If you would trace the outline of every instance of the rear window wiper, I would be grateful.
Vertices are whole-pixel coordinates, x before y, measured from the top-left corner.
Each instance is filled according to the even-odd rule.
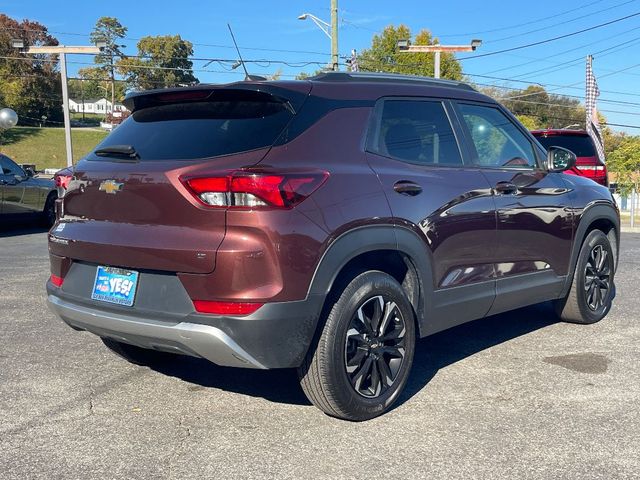
[[[108,156],[119,157],[125,157],[136,160],[140,158],[135,148],[131,145],[110,145],[98,149],[94,151],[95,155],[104,157]]]

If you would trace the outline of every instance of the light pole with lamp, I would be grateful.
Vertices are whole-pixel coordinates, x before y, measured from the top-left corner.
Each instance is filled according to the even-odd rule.
[[[19,39],[13,39],[12,46],[17,49],[20,49],[22,53],[29,54],[58,54],[60,57],[60,64],[63,104],[63,108],[65,135],[67,166],[71,167],[73,164],[73,159],[70,120],[67,75],[66,62],[66,54],[99,54],[106,45],[102,41],[94,46],[30,46],[25,48],[23,40]]]
[[[332,71],[339,71],[338,37],[338,13],[337,0],[331,0],[331,23],[327,23],[311,13],[304,13],[297,18],[300,20],[305,20],[310,19],[320,28],[331,41]]]
[[[442,45],[438,44],[432,45],[410,45],[410,40],[402,40],[397,43],[397,46],[400,52],[411,53],[427,53],[431,52],[435,53],[434,66],[434,78],[440,78],[440,59],[442,52],[452,53],[455,52],[468,52],[475,51],[482,43],[482,41],[478,39],[473,39],[469,45]]]

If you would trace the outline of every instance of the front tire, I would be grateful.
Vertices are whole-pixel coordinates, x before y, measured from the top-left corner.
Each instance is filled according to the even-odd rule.
[[[593,230],[588,234],[583,243],[577,260],[571,288],[567,296],[556,301],[555,305],[557,313],[562,320],[573,323],[586,324],[593,324],[605,317],[610,310],[615,293],[614,277],[615,269],[615,258],[608,238],[601,230]]]
[[[373,418],[387,412],[402,392],[409,375],[415,348],[415,322],[413,309],[401,286],[393,277],[378,271],[368,271],[357,276],[350,282],[330,308],[315,348],[311,348],[303,364],[298,370],[301,385],[306,395],[313,404],[329,415],[347,420],[360,421]]]

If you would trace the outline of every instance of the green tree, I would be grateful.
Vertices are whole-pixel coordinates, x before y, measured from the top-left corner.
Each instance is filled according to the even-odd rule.
[[[397,47],[398,41],[412,39],[410,28],[402,24],[396,27],[392,25],[385,28],[382,34],[373,36],[371,47],[362,51],[358,58],[359,67],[361,71],[383,72],[429,76],[434,76],[434,53],[408,53],[399,51]],[[462,71],[460,63],[453,54],[441,53],[441,77],[447,79],[458,80],[462,79]],[[423,28],[412,41],[412,45],[428,45],[436,44],[440,42],[427,30]]]
[[[94,28],[90,35],[91,42],[96,43],[104,43],[103,51],[94,57],[94,61],[102,71],[108,74],[111,85],[111,99],[112,105],[115,103],[116,95],[115,62],[124,57],[121,49],[125,46],[118,43],[126,36],[127,28],[122,25],[117,18],[104,16],[98,19]]]
[[[12,47],[11,40],[15,38],[21,39],[24,43],[25,47],[33,45],[58,45],[57,39],[49,34],[45,26],[37,22],[26,20],[20,22],[0,13],[0,56],[6,58],[0,62],[0,106],[13,108],[19,115],[21,124],[38,125],[44,116],[49,121],[61,121],[62,117],[61,87],[58,69],[58,57],[54,55],[27,55]]]
[[[529,130],[535,130],[540,128],[540,124],[538,118],[528,115],[517,115],[518,120],[523,124],[523,126]]]
[[[528,128],[562,128],[571,124],[583,129],[585,125],[585,110],[578,99],[571,97],[549,93],[542,87],[537,85],[532,85],[522,90],[491,88],[480,88],[479,90],[499,101],[519,118],[526,119],[523,123]]]
[[[620,143],[617,147],[607,158],[608,167],[609,171],[615,174],[615,179],[622,194],[624,195],[629,193],[634,186],[637,189],[640,182],[640,136],[628,136],[626,135],[621,137]]]
[[[138,56],[123,58],[117,64],[117,70],[126,78],[127,82],[132,88],[141,89],[148,89],[166,87],[173,87],[188,84],[199,83],[192,70],[193,65],[190,58],[193,54],[193,46],[191,42],[182,39],[178,34],[174,36],[148,36],[141,39],[137,44]]]

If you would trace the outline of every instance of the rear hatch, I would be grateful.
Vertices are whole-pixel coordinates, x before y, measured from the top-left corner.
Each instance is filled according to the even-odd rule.
[[[300,108],[310,88],[310,83],[298,82],[293,90],[266,84],[242,83],[219,87],[210,86],[193,88],[155,91],[131,96],[125,102],[134,113],[78,164],[63,199],[62,214],[50,237],[51,254],[89,262],[119,267],[208,274],[215,269],[215,254],[226,233],[226,208],[205,208],[181,182],[181,177],[253,166],[260,162]]]

